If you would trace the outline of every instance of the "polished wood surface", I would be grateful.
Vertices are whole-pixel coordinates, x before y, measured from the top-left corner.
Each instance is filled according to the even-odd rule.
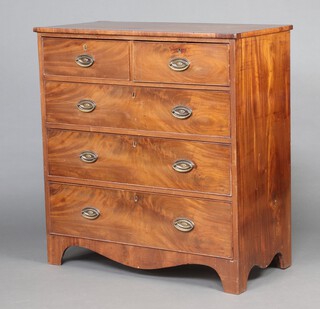
[[[290,156],[290,26],[175,24],[98,22],[67,27],[35,28],[38,32],[43,131],[48,257],[49,263],[60,265],[66,249],[71,246],[83,246],[121,263],[135,268],[152,269],[187,264],[203,264],[214,268],[220,276],[224,291],[236,294],[245,291],[249,273],[253,266],[267,267],[273,259],[280,269],[291,265]],[[72,68],[76,56],[85,47],[97,52],[94,56],[96,63],[90,68]],[[196,224],[194,230],[186,234],[172,228],[172,216],[189,216]],[[167,65],[172,57],[191,58],[190,67],[184,72],[172,72]],[[192,116],[186,120],[173,119],[171,109],[177,104],[192,107]],[[196,164],[190,173],[178,173],[172,169],[173,162],[179,159],[190,159]],[[90,221],[81,217],[81,208],[96,204],[102,215],[96,220]],[[85,114],[75,108],[80,99],[93,99],[97,104],[94,112]],[[85,150],[95,151],[100,157],[92,164],[82,162],[78,156]],[[158,223],[154,229],[150,222]]]
[[[49,129],[48,134],[48,152],[49,174],[59,176],[101,180],[112,182],[137,184],[152,187],[169,188],[230,195],[231,191],[230,169],[231,157],[229,145],[183,141],[155,138],[148,138],[136,136],[125,136]],[[180,173],[171,168],[174,162],[182,159],[191,160],[195,165],[194,169],[187,173]],[[79,157],[82,152],[87,150],[92,151],[98,155],[98,160],[94,163],[83,163]]]
[[[111,40],[106,41],[98,40],[74,39],[51,38],[43,38],[43,43],[44,75],[59,75],[93,77],[118,79],[125,80],[129,80],[129,46],[128,42]],[[86,68],[78,66],[75,61],[76,57],[83,54],[91,55],[94,59],[94,62],[92,66]]]
[[[137,193],[128,191],[109,190],[79,186],[72,186],[60,184],[50,184],[50,210],[51,228],[50,233],[81,237],[130,244],[147,247],[223,257],[232,258],[232,232],[231,209],[230,204],[205,200],[158,195]],[[194,229],[189,232],[178,231],[173,225],[174,220],[181,217],[191,219],[194,223]],[[81,210],[89,206],[100,210],[100,216],[94,220],[85,219],[81,215]]]
[[[133,47],[133,58],[134,62],[133,73],[133,79],[136,81],[141,81],[171,83],[196,84],[225,85],[229,85],[229,48],[228,44],[215,44],[169,43],[147,42],[134,42]],[[187,70],[180,72],[173,71],[168,64],[173,58],[183,58],[188,60],[190,65]]]
[[[49,27],[35,27],[34,31],[41,33],[76,34],[102,35],[113,36],[146,36],[152,39],[160,36],[169,37],[202,38],[217,38],[221,39],[228,38],[230,39],[261,35],[291,30],[293,26],[289,25],[274,25],[252,24],[224,24],[202,23],[172,23],[150,22],[126,22],[104,21],[96,21],[98,22],[93,22],[69,25],[65,25]]]
[[[290,267],[291,261],[290,172],[290,73],[289,32],[278,34],[245,39],[238,42],[237,51],[239,60],[237,70],[239,82],[237,92],[238,111],[237,118],[238,180],[239,245],[240,261],[242,267],[240,284],[245,285],[249,272],[254,265],[265,267],[269,264],[275,255],[279,254],[280,268]]]
[[[233,196],[227,195],[222,195],[215,193],[210,192],[192,191],[180,189],[173,188],[157,187],[152,187],[129,183],[123,183],[92,179],[86,179],[71,177],[62,176],[48,175],[48,181],[65,183],[70,184],[75,184],[93,186],[104,187],[121,190],[124,189],[132,191],[139,192],[147,193],[149,192],[162,194],[176,196],[209,199],[213,199],[217,201],[221,201],[225,202],[232,203],[234,200]]]
[[[48,250],[48,263],[55,265],[61,265],[63,261],[62,258],[65,252],[68,248],[73,246],[84,247],[125,265],[139,269],[158,269],[181,265],[194,264],[206,265],[214,269],[219,274],[224,292],[236,294],[241,293],[233,288],[237,285],[237,277],[233,274],[238,272],[238,262],[231,259],[223,258],[219,258],[211,256],[158,249],[130,245],[126,244],[110,242],[104,242],[85,238],[48,234],[47,238]],[[214,286],[221,290],[220,282]]]
[[[137,130],[170,132],[230,137],[230,95],[226,92],[204,91],[173,89],[161,89],[145,87],[136,87],[89,84],[65,83],[47,81],[45,85],[46,97],[46,122],[55,123],[96,126]],[[173,108],[180,105],[185,106],[192,109],[192,115],[187,119],[177,119],[171,113]],[[84,99],[95,101],[96,106],[95,111],[88,113],[81,112],[77,108],[77,103]]]

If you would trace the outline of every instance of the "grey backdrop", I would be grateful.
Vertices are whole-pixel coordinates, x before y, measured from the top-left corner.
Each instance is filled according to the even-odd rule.
[[[320,83],[319,0],[266,0],[216,1],[166,0],[156,1],[146,0],[136,1],[114,0],[50,0],[1,0],[0,5],[0,213],[0,308],[173,308],[177,306],[185,308],[319,308],[320,304],[320,207],[319,158],[320,108],[319,95]],[[83,22],[97,20],[150,21],[293,24],[292,41],[292,154],[293,266],[285,271],[272,268],[262,271],[256,270],[251,274],[247,292],[239,296],[235,296],[222,293],[220,282],[215,272],[204,267],[180,267],[167,270],[146,272],[127,268],[85,250],[69,250],[64,266],[58,267],[46,264],[40,111],[36,35],[32,31],[32,27]]]

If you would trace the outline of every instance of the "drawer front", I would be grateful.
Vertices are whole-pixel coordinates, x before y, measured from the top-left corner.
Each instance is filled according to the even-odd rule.
[[[63,75],[68,76],[91,77],[116,79],[125,80],[129,80],[129,43],[124,41],[106,40],[67,39],[57,38],[43,38],[44,73],[48,75]]]
[[[230,136],[230,93],[208,91],[173,89],[163,89],[140,87],[132,87],[105,85],[47,82],[46,86],[47,122],[110,127],[129,129],[196,134],[219,136]],[[88,100],[90,101],[87,109],[83,109],[83,104]]]
[[[226,203],[197,199],[184,198],[152,194],[134,193],[135,192],[93,188],[82,186],[76,186],[60,184],[50,184],[50,233],[52,233],[110,241],[142,246],[225,257],[232,257],[232,228],[231,205]],[[186,218],[191,221],[181,221]],[[180,227],[186,228],[183,232]]]
[[[48,130],[48,158],[50,175],[100,180],[121,183],[134,184],[155,187],[178,189],[220,194],[229,195],[231,190],[230,171],[231,150],[229,145],[223,145],[211,143],[192,142],[168,139],[95,133],[57,130]]]
[[[151,82],[176,83],[192,84],[229,85],[229,44],[206,44],[178,43],[168,43],[134,42],[134,80],[138,81]]]

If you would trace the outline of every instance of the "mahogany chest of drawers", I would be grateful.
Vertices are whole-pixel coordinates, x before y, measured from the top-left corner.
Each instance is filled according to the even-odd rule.
[[[63,253],[69,246],[83,246],[130,267],[152,269],[187,264],[203,264],[214,268],[220,276],[224,290],[231,293],[240,293],[245,290],[249,273],[253,266],[266,267],[273,261],[282,269],[291,265],[290,181],[290,34],[292,26],[256,25],[187,24],[95,22],[93,23],[33,29],[38,33],[42,109],[48,259],[50,264],[61,264]]]

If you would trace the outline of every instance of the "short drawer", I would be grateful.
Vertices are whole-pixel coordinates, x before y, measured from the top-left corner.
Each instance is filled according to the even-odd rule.
[[[173,83],[218,85],[225,86],[229,85],[229,44],[213,44],[201,43],[195,44],[191,43],[139,42],[134,42],[134,81]]]
[[[185,198],[153,194],[136,193],[132,192],[61,184],[56,183],[50,185],[50,209],[49,213],[50,221],[50,233],[74,236],[162,249],[231,258],[232,256],[232,228],[231,205],[227,203],[198,199]]]
[[[48,81],[45,86],[46,92],[46,116],[48,122],[108,127],[141,130],[207,135],[224,137],[230,135],[230,95],[226,92],[174,89],[162,89],[142,87],[127,87],[123,86],[67,83],[53,82]]]
[[[60,75],[85,77],[108,78],[112,79],[129,80],[129,43],[125,41],[107,40],[66,39],[60,38],[43,38],[44,75]]]
[[[211,143],[193,142],[169,139],[95,133],[49,129],[48,134],[48,158],[50,175],[91,179],[120,183],[142,185],[152,187],[168,188],[229,195],[231,191],[231,150],[229,145]]]

